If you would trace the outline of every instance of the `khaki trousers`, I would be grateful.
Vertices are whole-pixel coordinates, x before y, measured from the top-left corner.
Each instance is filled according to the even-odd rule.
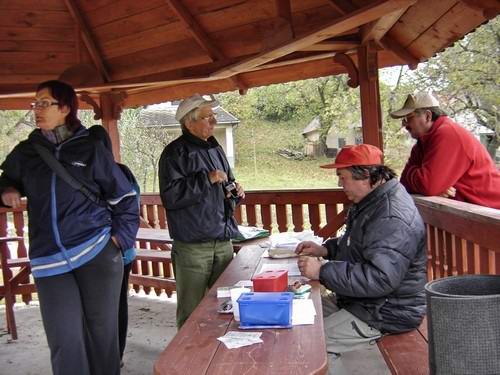
[[[172,247],[172,260],[176,282],[177,308],[177,327],[180,328],[184,323],[203,298],[208,288],[212,286],[233,258],[233,249],[231,241],[213,241],[201,243],[187,243],[175,240]]]

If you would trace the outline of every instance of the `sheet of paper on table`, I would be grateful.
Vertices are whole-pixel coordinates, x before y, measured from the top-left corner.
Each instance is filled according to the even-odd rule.
[[[218,340],[224,343],[228,349],[239,348],[245,346],[251,345],[257,343],[261,343],[264,341],[260,337],[263,332],[248,332],[230,331],[223,336],[218,338]]]
[[[264,263],[258,273],[267,272],[265,271],[287,270],[288,272],[288,276],[301,276],[300,271],[296,262],[292,262],[294,263]]]
[[[316,313],[314,305],[312,299],[293,299],[292,318],[292,325],[313,325],[315,320]]]

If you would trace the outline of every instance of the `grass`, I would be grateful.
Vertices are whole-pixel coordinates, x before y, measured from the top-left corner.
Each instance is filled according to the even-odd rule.
[[[283,123],[271,123],[263,121],[248,121],[241,123],[235,131],[235,141],[236,163],[234,170],[235,177],[247,190],[266,189],[322,188],[337,187],[337,180],[333,170],[319,169],[321,165],[332,161],[326,157],[312,158],[306,158],[302,160],[291,160],[278,155],[277,150],[285,148],[303,152],[304,141],[301,133],[307,122]]]

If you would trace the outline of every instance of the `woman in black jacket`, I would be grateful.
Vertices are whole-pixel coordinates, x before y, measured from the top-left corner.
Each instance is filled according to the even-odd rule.
[[[77,118],[78,102],[74,88],[60,81],[47,81],[38,86],[33,107],[38,128],[16,146],[1,165],[0,188],[1,204],[15,208],[20,206],[20,198],[25,195],[28,200],[30,262],[38,293],[42,317],[51,354],[53,374],[119,374],[120,357],[118,347],[118,303],[123,270],[123,263],[120,249],[127,249],[133,246],[139,222],[135,193],[131,185],[114,161],[111,153],[100,143],[93,140]],[[95,202],[61,178],[41,157],[35,148],[35,144],[47,149],[74,178],[100,198],[100,202]]]

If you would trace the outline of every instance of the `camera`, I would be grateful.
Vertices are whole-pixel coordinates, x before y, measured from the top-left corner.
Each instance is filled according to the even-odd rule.
[[[232,198],[238,198],[238,194],[235,182],[230,182],[225,185],[224,186],[225,191],[228,193],[230,193]]]

